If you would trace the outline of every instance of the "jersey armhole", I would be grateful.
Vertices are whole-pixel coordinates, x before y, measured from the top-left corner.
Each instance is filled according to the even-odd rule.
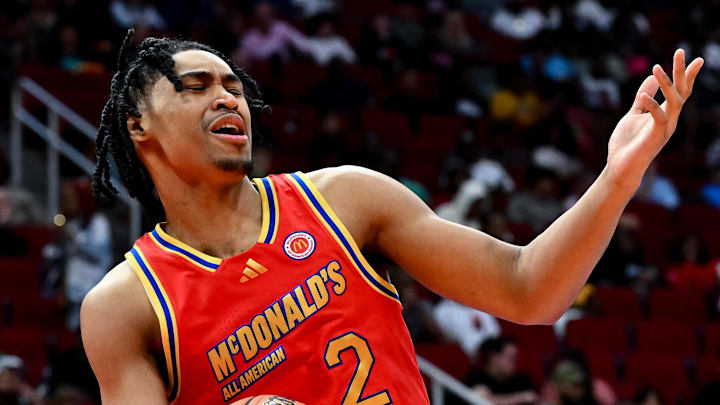
[[[294,185],[300,194],[317,217],[320,222],[324,225],[342,249],[355,268],[366,282],[377,292],[384,296],[400,303],[398,292],[394,286],[375,271],[361,252],[348,230],[340,220],[317,188],[307,176],[301,171],[285,175],[290,183]]]
[[[169,383],[167,390],[169,403],[173,404],[178,397],[180,386],[179,352],[177,324],[172,305],[159,279],[139,247],[135,245],[131,250],[125,254],[125,258],[140,280],[151,303],[159,322],[167,374]]]

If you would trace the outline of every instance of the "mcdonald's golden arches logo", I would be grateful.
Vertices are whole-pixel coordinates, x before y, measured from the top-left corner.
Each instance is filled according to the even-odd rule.
[[[316,243],[314,237],[310,234],[306,232],[294,232],[287,236],[284,243],[284,250],[286,254],[289,257],[295,260],[301,260],[307,258],[314,252]]]

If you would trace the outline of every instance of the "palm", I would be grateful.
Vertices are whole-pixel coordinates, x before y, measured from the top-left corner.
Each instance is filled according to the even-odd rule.
[[[608,145],[608,169],[618,183],[634,188],[638,186],[642,176],[652,160],[667,142],[675,129],[682,106],[691,93],[694,82],[703,62],[700,58],[694,60],[686,69],[684,59],[684,51],[677,50],[674,57],[673,82],[658,65],[654,66],[652,74],[641,85],[631,109],[620,121],[613,132]],[[653,98],[659,87],[667,100],[660,106]]]

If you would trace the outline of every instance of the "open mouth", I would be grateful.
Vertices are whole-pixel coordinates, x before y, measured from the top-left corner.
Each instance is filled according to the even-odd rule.
[[[212,132],[218,134],[238,135],[242,135],[243,133],[240,129],[235,126],[230,125],[226,125],[222,127],[211,131]]]
[[[213,124],[210,129],[211,132],[215,134],[226,135],[245,135],[245,127],[244,122],[240,116],[235,114],[226,114],[217,119]]]

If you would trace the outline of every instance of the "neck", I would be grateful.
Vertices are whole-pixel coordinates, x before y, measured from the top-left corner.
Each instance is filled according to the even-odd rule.
[[[259,194],[249,179],[245,176],[241,181],[231,184],[220,185],[205,183],[195,183],[191,185],[183,182],[156,182],[159,195],[165,210],[167,220],[166,233],[200,251],[215,257],[226,258],[236,255],[246,250],[256,242],[261,226],[262,212]]]

